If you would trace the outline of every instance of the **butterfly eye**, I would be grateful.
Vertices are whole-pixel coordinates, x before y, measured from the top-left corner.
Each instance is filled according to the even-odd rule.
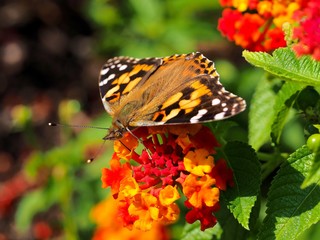
[[[117,138],[117,139],[122,137],[122,132],[121,131],[117,131],[113,134],[115,134],[115,138]]]

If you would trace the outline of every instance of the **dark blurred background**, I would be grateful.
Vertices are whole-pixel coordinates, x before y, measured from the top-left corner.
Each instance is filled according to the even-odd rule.
[[[11,239],[89,239],[95,226],[90,220],[89,213],[92,206],[107,195],[107,190],[102,190],[100,180],[101,168],[106,165],[112,150],[111,143],[106,143],[103,154],[90,165],[84,163],[85,159],[93,156],[97,153],[105,132],[100,130],[65,128],[50,128],[46,123],[54,121],[70,124],[85,124],[108,127],[110,121],[101,104],[98,87],[98,76],[100,68],[108,58],[119,55],[128,55],[134,57],[144,57],[165,56],[177,53],[188,53],[194,51],[200,51],[215,62],[226,88],[249,100],[256,83],[251,81],[261,73],[249,71],[241,57],[241,50],[221,37],[217,29],[217,24],[221,11],[217,0],[94,0],[0,0],[0,133],[1,137],[0,152],[0,240]],[[245,114],[238,118],[246,132]]]

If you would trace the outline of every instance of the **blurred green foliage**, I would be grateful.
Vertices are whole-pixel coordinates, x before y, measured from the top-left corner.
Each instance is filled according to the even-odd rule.
[[[169,0],[134,0],[122,1],[100,0],[87,1],[86,10],[89,18],[93,20],[97,27],[97,42],[96,47],[98,52],[117,55],[125,55],[138,57],[155,56],[164,56],[179,53],[185,53],[193,51],[197,49],[197,45],[202,42],[213,42],[221,37],[216,28],[217,24],[217,20],[220,14],[220,8],[218,1],[202,0],[195,1],[191,0],[177,0],[173,1]]]
[[[61,135],[61,139],[64,139],[65,143],[50,150],[45,152],[35,152],[31,155],[25,168],[29,181],[33,181],[37,182],[38,186],[34,191],[27,193],[19,203],[19,207],[16,213],[16,222],[19,230],[26,231],[37,214],[57,208],[62,214],[58,214],[58,217],[50,219],[49,222],[54,226],[59,225],[58,229],[62,228],[63,233],[67,239],[86,239],[91,236],[93,228],[93,224],[90,220],[89,214],[92,206],[108,195],[108,190],[102,190],[100,180],[101,170],[108,163],[104,160],[111,158],[112,150],[111,142],[104,144],[103,153],[100,148],[104,131],[93,129],[86,129],[72,137],[73,134],[70,128],[57,130],[52,129],[53,134]],[[107,117],[105,114],[91,123],[95,126],[103,126],[108,123]],[[99,154],[93,162],[89,164],[86,163],[86,157],[94,157]],[[69,104],[73,104],[75,100],[71,100]]]

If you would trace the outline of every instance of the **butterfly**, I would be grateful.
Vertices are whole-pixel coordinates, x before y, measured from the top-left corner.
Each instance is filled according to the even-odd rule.
[[[115,57],[108,60],[101,70],[99,82],[100,94],[104,107],[108,113],[112,116],[112,126],[104,139],[113,140],[121,138],[125,132],[130,132],[135,128],[142,126],[152,126],[172,124],[189,124],[206,122],[220,120],[233,116],[245,110],[246,106],[245,100],[225,90],[219,80],[219,75],[216,70],[213,62],[199,52],[177,55],[160,58],[144,58],[140,59],[128,57]]]

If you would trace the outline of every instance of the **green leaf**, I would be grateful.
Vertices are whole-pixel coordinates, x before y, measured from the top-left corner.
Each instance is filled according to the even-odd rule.
[[[194,222],[196,223],[190,224],[185,224],[180,240],[205,240],[220,239],[220,238],[222,231],[221,226],[220,228],[219,224],[216,225],[212,228],[206,229],[205,231],[201,231],[200,228],[200,222],[198,221]],[[212,237],[215,236],[215,238]]]
[[[297,58],[294,52],[289,48],[280,48],[275,50],[272,55],[262,52],[255,52],[243,51],[243,55],[246,60],[254,66],[262,68],[266,71],[284,80],[297,82],[313,86],[320,86],[320,62],[315,61],[309,56],[305,56]]]
[[[32,221],[33,216],[40,211],[47,209],[49,207],[46,202],[47,196],[46,197],[46,192],[40,189],[29,193],[24,196],[19,203],[15,216],[16,224],[17,228],[21,231],[26,231],[29,227]]]
[[[252,99],[251,104],[249,115],[249,143],[253,148],[257,150],[265,143],[270,139],[271,126],[273,121],[274,116],[274,112],[273,108],[275,100],[275,94],[272,89],[272,85],[267,79],[263,79],[259,84],[254,94]]]
[[[226,202],[227,201],[220,201],[220,210],[217,212],[215,214],[218,220],[218,222],[221,226],[223,231],[220,239],[223,240],[233,240],[235,239],[240,240],[244,240],[248,239],[249,231],[244,228],[241,225],[234,217],[233,215],[227,207]]]
[[[226,140],[227,133],[231,130],[230,129],[237,126],[237,124],[236,122],[225,120],[227,121],[218,121],[207,123],[206,124],[211,130],[214,134],[218,142],[221,143],[225,142]]]
[[[228,142],[223,150],[225,157],[233,171],[234,177],[234,182],[235,186],[227,189],[227,191],[223,193],[224,198],[228,201],[228,205],[227,205],[231,212],[237,220],[245,229],[249,229],[249,222],[251,211],[255,204],[258,195],[260,190],[261,178],[261,171],[260,164],[254,150],[251,147],[244,143],[238,142]]]
[[[305,85],[303,84],[298,83],[294,82],[285,82],[283,86],[281,88],[276,97],[275,103],[274,106],[274,112],[276,116],[274,117],[274,121],[271,128],[271,135],[273,142],[277,143],[277,145],[280,141],[281,134],[286,122],[289,115],[289,112],[296,100],[299,92],[304,88],[305,88]]]
[[[301,188],[305,188],[311,185],[311,184],[315,184],[319,182],[320,178],[320,153],[318,152],[319,153],[315,153],[312,159],[312,165],[310,170],[308,173],[306,178],[302,184]]]
[[[291,155],[281,167],[277,175],[273,181],[268,195],[267,210],[267,215],[263,222],[258,238],[259,240],[272,239],[296,239],[301,233],[320,220],[320,195],[319,180],[318,182],[302,190],[300,187],[311,167],[312,159],[313,155],[307,147],[303,146]]]

